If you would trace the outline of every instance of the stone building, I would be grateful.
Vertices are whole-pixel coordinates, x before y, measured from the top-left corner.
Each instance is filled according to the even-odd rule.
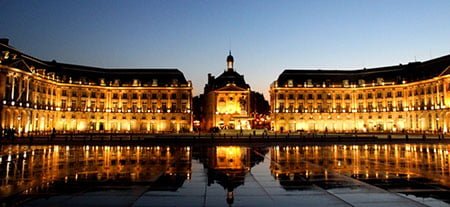
[[[186,80],[182,72],[177,69],[123,69],[101,68],[61,63],[54,61],[44,61],[23,53],[9,45],[7,39],[2,39],[0,43],[0,119],[2,128],[14,128],[16,132],[23,133],[39,131],[49,131],[53,129],[60,131],[90,131],[113,132],[179,132],[192,130],[192,115],[191,111],[192,89],[192,83]]]
[[[234,59],[230,52],[227,58],[227,68],[221,75],[216,78],[210,74],[208,74],[208,82],[205,86],[204,90],[203,111],[203,119],[202,123],[204,129],[209,129],[213,127],[218,127],[221,129],[251,129],[251,122],[252,118],[250,110],[250,98],[251,94],[250,87],[245,81],[243,75],[241,75],[234,70]]]
[[[286,70],[270,85],[270,101],[272,117],[272,126],[275,131],[301,131],[344,132],[356,131],[363,132],[401,132],[405,131],[426,132],[449,132],[450,120],[449,112],[450,102],[450,71],[450,55],[422,62],[414,62],[409,64],[369,69],[351,70]]]

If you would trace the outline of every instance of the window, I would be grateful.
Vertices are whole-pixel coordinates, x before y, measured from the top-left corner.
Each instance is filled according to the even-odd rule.
[[[298,97],[298,99],[304,99],[304,95],[303,94],[299,94]]]
[[[67,96],[67,91],[66,90],[62,90],[62,96]]]
[[[167,112],[167,105],[164,101],[164,103],[162,103],[162,112]]]
[[[358,99],[361,99],[359,100],[363,99],[363,94],[358,94]]]
[[[188,99],[188,95],[184,93],[181,95],[181,97],[183,100]]]
[[[382,93],[380,92],[377,93],[377,98],[382,98]]]
[[[168,94],[165,93],[161,94],[161,99],[165,99],[163,100],[167,99],[167,95]]]
[[[313,98],[313,94],[308,94],[308,99],[312,100]]]
[[[290,113],[294,112],[294,104],[292,103],[289,104],[288,112],[292,112]]]
[[[348,100],[350,99],[350,95],[349,94],[345,94],[345,99]]]
[[[368,93],[367,96],[368,99],[372,99],[373,98],[373,94],[372,93]]]
[[[133,93],[132,95],[132,99],[138,99],[138,97],[137,93]]]
[[[340,94],[336,94],[336,99],[339,100],[341,99],[341,95]]]
[[[402,97],[403,96],[402,91],[398,91],[397,93],[397,97]]]
[[[377,104],[377,108],[380,112],[381,111],[383,106],[382,107],[382,103],[380,100]]]
[[[293,94],[289,94],[288,97],[289,100],[293,100],[294,99],[294,95]]]
[[[118,99],[118,94],[116,93],[113,94],[113,99]]]
[[[61,103],[61,108],[64,109],[66,108],[66,100],[62,100]]]
[[[176,99],[177,98],[177,94],[176,93],[172,93],[171,95],[171,99]]]
[[[151,97],[153,99],[157,99],[157,94],[153,93]]]
[[[145,113],[148,109],[147,106],[148,105],[144,103],[143,105],[142,103],[142,108]]]
[[[386,97],[388,98],[392,98],[392,92],[387,92]]]
[[[96,92],[92,92],[91,94],[91,98],[96,98]]]
[[[172,102],[171,105],[171,112],[177,112],[177,104],[174,102]]]
[[[279,112],[284,112],[285,109],[284,104],[285,103],[280,103],[279,108]]]
[[[403,104],[401,100],[397,102],[397,106],[400,111],[403,110]]]
[[[142,99],[147,99],[147,94],[145,93],[142,94]]]
[[[126,93],[123,93],[122,95],[122,99],[127,99],[128,97]]]
[[[317,99],[322,99],[322,94],[318,94],[317,97]]]
[[[284,94],[279,94],[278,97],[278,99],[284,99]]]

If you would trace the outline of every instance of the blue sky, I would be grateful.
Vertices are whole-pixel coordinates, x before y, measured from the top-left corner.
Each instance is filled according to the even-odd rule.
[[[268,95],[269,86],[285,68],[330,69],[351,69],[376,67],[424,60],[450,54],[450,1],[384,0],[371,1],[367,0],[329,1],[214,1],[146,1],[124,1],[102,0],[71,1],[23,0],[0,0],[0,37],[9,37],[11,45],[33,56],[47,60],[103,67],[176,67],[183,71],[186,77],[194,82],[194,94],[202,93],[209,72],[217,76],[226,68],[225,59],[230,48],[234,56],[236,70],[243,75],[253,89]]]

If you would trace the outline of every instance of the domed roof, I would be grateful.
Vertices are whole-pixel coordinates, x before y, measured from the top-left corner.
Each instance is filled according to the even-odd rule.
[[[229,55],[227,57],[227,62],[234,62],[234,59],[232,55],[231,56],[231,51],[229,51]]]

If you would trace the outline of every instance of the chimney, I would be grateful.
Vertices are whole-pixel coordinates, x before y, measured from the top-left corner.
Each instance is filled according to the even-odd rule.
[[[214,81],[214,75],[213,77],[211,73],[208,73],[208,83],[212,83],[213,79]]]

